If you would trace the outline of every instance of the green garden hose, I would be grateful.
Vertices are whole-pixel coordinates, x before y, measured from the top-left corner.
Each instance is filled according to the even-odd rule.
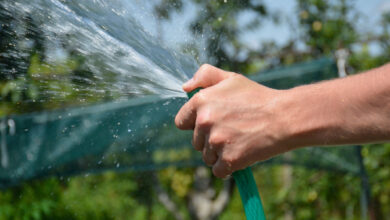
[[[241,197],[245,212],[247,220],[265,220],[265,217],[261,201],[255,180],[250,167],[245,168],[247,169],[237,171],[233,173],[233,177],[238,187],[239,192]],[[190,98],[202,88],[198,88],[186,94]]]

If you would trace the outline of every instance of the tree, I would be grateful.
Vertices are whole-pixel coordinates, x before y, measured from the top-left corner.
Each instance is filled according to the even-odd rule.
[[[208,61],[219,67],[235,71],[241,70],[247,66],[250,57],[239,58],[236,54],[246,54],[250,53],[250,49],[245,46],[239,39],[241,33],[260,27],[262,20],[270,17],[270,16],[264,3],[259,1],[243,0],[236,1],[226,0],[215,0],[209,1],[193,0],[192,2],[197,8],[197,17],[191,22],[190,29],[197,39],[201,39],[205,44],[200,46],[205,49],[207,53]],[[170,0],[166,1],[162,1],[155,7],[159,18],[167,20],[170,19],[170,14],[174,11],[179,11],[183,8],[183,4],[181,0]],[[254,15],[247,24],[243,25],[236,22],[241,17],[243,13],[253,13]]]

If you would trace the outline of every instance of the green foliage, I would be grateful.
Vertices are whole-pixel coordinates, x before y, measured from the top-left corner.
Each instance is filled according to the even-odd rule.
[[[0,219],[88,219],[171,219],[170,214],[159,204],[154,202],[154,200],[149,198],[148,201],[152,203],[150,207],[143,203],[135,194],[146,196],[150,193],[143,191],[143,185],[154,183],[145,178],[137,183],[133,178],[141,175],[125,174],[119,175],[112,172],[107,172],[100,175],[87,175],[70,178],[61,181],[57,178],[51,178],[43,180],[37,180],[25,183],[22,185],[0,192]]]
[[[390,163],[388,159],[390,156],[390,144],[372,144],[364,147],[362,152],[365,159],[365,165],[369,174],[371,186],[373,197],[373,202],[377,210],[375,211],[379,214],[378,219],[382,218],[389,215],[390,211],[390,167]]]
[[[167,183],[171,183],[165,187],[173,191],[171,192],[178,197],[182,199],[186,197],[191,189],[191,185],[193,181],[193,177],[192,176],[193,170],[191,169],[179,169],[172,167],[166,169],[161,171],[159,174],[161,181]]]
[[[6,191],[0,191],[0,219],[44,219],[49,216],[55,209],[58,204],[58,200],[61,195],[61,187],[59,181],[55,178],[51,178],[44,181],[44,185],[41,181],[33,181],[29,183],[24,183],[23,185],[9,189]]]
[[[357,40],[357,35],[354,23],[356,22],[357,16],[354,12],[353,3],[352,1],[342,0],[333,1],[319,0],[305,1],[307,0],[298,0],[298,7],[300,11],[299,18],[300,26],[303,31],[302,38],[311,49],[313,55],[317,55],[329,54],[340,48],[349,48],[349,46]]]
[[[368,46],[367,44],[363,44],[363,46],[361,50],[353,54],[349,57],[349,64],[351,68],[351,72],[358,73],[362,71],[368,70],[382,65],[388,62],[388,58],[385,56],[371,56],[369,50]]]
[[[260,26],[262,19],[268,16],[267,10],[264,4],[247,0],[233,1],[228,1],[216,0],[214,1],[194,1],[199,5],[200,9],[198,16],[193,22],[191,26],[192,32],[197,35],[204,34],[208,35],[205,46],[207,50],[211,62],[220,67],[234,71],[238,71],[242,68],[247,65],[247,62],[243,61],[238,58],[237,54],[244,52],[245,46],[238,40],[239,34],[245,31],[252,30]],[[237,23],[238,18],[243,12],[250,13],[254,13],[255,15],[248,23],[246,26]]]
[[[132,179],[132,175],[125,175],[119,176],[109,172],[102,175],[94,176],[82,176],[73,178],[67,185],[66,190],[62,195],[62,200],[65,206],[62,212],[66,211],[72,214],[72,219],[126,219],[144,215],[146,210],[138,206],[136,199],[130,196],[134,191],[138,190],[136,184]],[[125,212],[122,210],[135,210],[132,212]],[[135,209],[136,206],[139,209]]]
[[[192,0],[192,3],[197,6],[197,16],[191,23],[189,27],[192,33],[196,36],[205,40],[204,48],[206,50],[209,62],[222,68],[237,71],[246,68],[251,58],[240,59],[235,55],[249,50],[239,40],[239,35],[243,32],[253,30],[261,26],[262,19],[269,17],[269,13],[264,3],[247,0],[240,0],[234,1],[228,0],[214,0],[210,1]],[[159,14],[162,19],[170,19],[166,14],[174,10],[179,11],[182,9],[182,0],[169,1],[163,1],[155,7],[157,12],[161,11]],[[251,13],[255,15],[244,25],[236,23],[242,13]],[[169,7],[165,5],[168,2],[174,2],[173,7]],[[193,53],[198,55],[198,52]]]
[[[353,7],[353,1],[343,0],[328,1],[322,0],[297,0],[298,5],[296,17],[302,34],[294,41],[279,47],[273,41],[263,45],[263,51],[252,51],[238,41],[240,33],[260,27],[262,20],[272,17],[265,4],[247,0],[235,1],[212,0],[208,1],[192,0],[200,9],[189,28],[196,35],[205,34],[207,52],[213,62],[219,67],[245,73],[252,72],[274,65],[287,64],[331,54],[337,49],[343,47],[351,50],[351,55],[349,59],[350,71],[356,73],[387,63],[390,57],[390,13],[384,15],[381,23],[382,31],[377,38],[381,48],[380,54],[372,55],[366,42],[357,50],[351,46],[366,36],[357,31],[356,24],[357,11]],[[173,219],[172,215],[156,200],[154,172],[128,173],[116,173],[108,172],[100,175],[88,175],[69,178],[52,178],[31,181],[0,192],[0,219]],[[74,80],[78,77],[92,79],[93,73],[83,65],[86,58],[72,51],[67,59],[61,62],[48,62],[44,55],[43,39],[36,22],[28,16],[25,20],[26,31],[21,34],[12,29],[12,24],[17,25],[17,21],[13,17],[6,9],[0,7],[0,71],[0,116],[15,113],[57,108],[77,104],[96,102],[112,96],[77,89],[87,82]],[[294,219],[360,219],[360,181],[358,177],[298,167],[280,166],[260,166],[254,173],[262,196],[266,214],[268,219],[280,219],[290,217]],[[389,144],[367,145],[362,149],[372,188],[373,200],[378,218],[390,215],[390,148]],[[193,183],[193,169],[180,169],[172,167],[158,172],[158,177],[167,191],[179,206],[180,211],[185,214],[187,199]],[[161,19],[170,19],[170,13],[182,11],[184,2],[180,0],[162,0],[155,10]],[[219,219],[243,219],[243,207],[236,189],[226,211],[221,215]],[[193,156],[184,149],[174,152],[157,152],[154,156],[157,162],[165,153],[173,162],[179,158]],[[257,15],[244,26],[237,23],[237,18],[248,11]],[[21,49],[17,46],[20,39],[28,39],[32,41],[31,47],[25,47]],[[303,52],[294,47],[296,41],[301,41],[308,50]],[[271,63],[266,59],[270,54],[275,56]],[[237,54],[248,54],[239,60]],[[220,183],[215,182],[216,189],[221,189]],[[99,84],[86,86],[99,88]]]

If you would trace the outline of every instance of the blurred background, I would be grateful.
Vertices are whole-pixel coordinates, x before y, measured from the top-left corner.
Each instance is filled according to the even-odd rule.
[[[390,59],[390,1],[384,0],[295,0],[291,1],[251,0],[167,0],[145,1],[136,0],[92,1],[52,0],[14,1],[0,0],[0,131],[1,135],[0,200],[0,219],[227,219],[245,219],[244,212],[238,192],[232,179],[221,180],[212,176],[190,144],[191,133],[179,132],[173,125],[173,117],[185,100],[185,94],[180,92],[180,85],[192,76],[198,65],[207,62],[223,69],[241,73],[272,88],[286,89],[298,85],[358,73],[387,63]],[[254,166],[254,173],[262,199],[267,219],[390,219],[390,143],[336,148],[306,149],[284,155]]]

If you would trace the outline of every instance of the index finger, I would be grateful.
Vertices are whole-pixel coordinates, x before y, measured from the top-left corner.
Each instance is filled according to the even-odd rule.
[[[193,130],[195,126],[195,124],[197,113],[197,108],[196,101],[195,97],[194,97],[184,104],[177,114],[175,118],[175,124],[179,129],[186,130]]]

